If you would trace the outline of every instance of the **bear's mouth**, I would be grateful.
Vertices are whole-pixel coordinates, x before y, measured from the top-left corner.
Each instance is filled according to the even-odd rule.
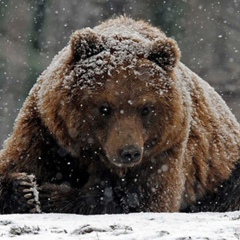
[[[120,168],[129,168],[133,167],[137,165],[141,162],[141,159],[137,161],[131,162],[133,161],[128,160],[130,161],[126,161],[122,162],[121,160],[114,158],[110,159],[108,158],[109,161],[116,166]]]

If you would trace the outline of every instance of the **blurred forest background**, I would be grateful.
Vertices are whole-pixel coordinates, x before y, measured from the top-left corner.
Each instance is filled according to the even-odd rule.
[[[168,36],[176,39],[182,52],[182,62],[211,84],[223,97],[240,121],[240,0],[165,0],[86,0],[0,0],[0,134],[0,145],[12,130],[14,121],[30,89],[39,75],[49,64],[54,55],[66,45],[72,32],[83,27],[93,27],[106,19],[116,15],[125,14],[134,18],[149,21],[154,25],[162,28]]]

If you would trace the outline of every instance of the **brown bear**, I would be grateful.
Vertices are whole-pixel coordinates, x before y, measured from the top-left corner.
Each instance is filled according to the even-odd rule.
[[[209,85],[180,62],[180,51],[175,41],[169,38],[160,30],[142,21],[136,21],[126,17],[119,17],[107,21],[92,29],[86,28],[73,33],[69,45],[60,52],[40,77],[32,89],[19,114],[12,134],[6,141],[0,155],[0,213],[50,212],[63,213],[90,214],[144,212],[209,211],[223,211],[240,209],[240,170],[239,166],[240,146],[240,126],[231,112],[219,95]]]

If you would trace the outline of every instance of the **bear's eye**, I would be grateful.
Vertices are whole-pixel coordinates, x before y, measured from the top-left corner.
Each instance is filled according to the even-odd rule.
[[[154,113],[154,105],[152,104],[148,104],[144,106],[141,108],[141,116],[144,117],[148,116],[149,115]]]
[[[101,105],[99,110],[101,114],[105,116],[109,116],[111,113],[111,106],[110,108],[109,104],[105,103]]]
[[[141,115],[144,116],[145,116],[149,115],[150,111],[150,108],[148,107],[144,107],[141,111]]]

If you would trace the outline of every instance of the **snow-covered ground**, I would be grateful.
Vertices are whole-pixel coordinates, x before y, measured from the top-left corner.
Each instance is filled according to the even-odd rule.
[[[0,239],[23,240],[66,240],[70,239],[89,240],[133,240],[176,239],[180,240],[187,239],[212,239],[223,240],[240,239],[240,212],[231,212],[227,213],[202,213],[194,214],[172,213],[142,213],[122,215],[96,215],[88,216],[68,214],[28,214],[0,215]]]

